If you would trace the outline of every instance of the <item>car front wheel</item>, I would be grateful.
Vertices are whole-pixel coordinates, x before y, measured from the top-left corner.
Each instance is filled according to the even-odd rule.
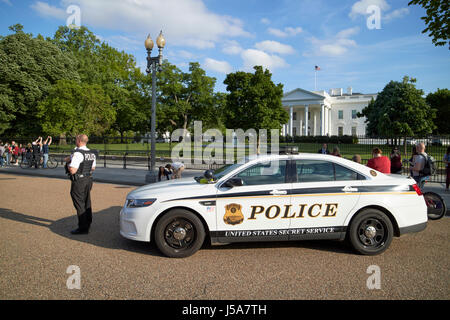
[[[202,223],[198,217],[193,213],[189,211],[180,209],[175,209],[165,214],[158,222],[155,229],[155,241],[158,248],[162,253],[169,257],[180,258],[187,257],[192,255],[201,248],[205,238],[205,231]]]
[[[358,252],[365,255],[376,255],[382,253],[388,248],[392,241],[394,232],[392,223],[385,213],[379,210],[373,209],[366,209],[357,215],[351,223],[349,231],[349,240],[354,249]]]

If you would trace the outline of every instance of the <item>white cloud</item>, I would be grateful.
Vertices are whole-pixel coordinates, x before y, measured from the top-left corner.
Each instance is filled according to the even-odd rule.
[[[275,41],[266,40],[266,41],[259,42],[255,44],[255,47],[260,50],[267,52],[269,52],[281,54],[292,54],[295,52],[294,48],[288,45]]]
[[[319,40],[321,39],[311,38],[310,40],[312,44],[312,51],[306,54],[308,56],[314,55],[333,56],[339,56],[347,53],[349,49],[357,46],[356,40],[349,39],[350,36],[356,35],[359,31],[359,27],[355,27],[342,30],[333,37],[327,39]]]
[[[0,1],[10,6],[12,6],[12,2],[11,4],[10,0],[2,0]]]
[[[397,9],[381,17],[386,21],[390,21],[397,18],[401,18],[406,15],[409,14],[409,9],[407,8],[399,8],[401,9]]]
[[[222,50],[223,53],[230,55],[235,55],[240,54],[243,50],[239,43],[237,41],[233,40],[227,40],[229,41],[225,41]]]
[[[138,0],[61,0],[61,7],[52,6],[45,2],[37,1],[31,7],[42,14],[55,17],[64,13],[63,19],[68,19],[64,9],[73,3],[81,7],[81,23],[85,25],[134,34],[136,38],[141,38],[145,40],[146,35],[150,32],[153,38],[156,38],[160,30],[163,30],[168,45],[181,45],[199,48],[213,48],[216,42],[221,41],[226,37],[251,36],[244,28],[241,20],[228,16],[216,14],[208,9],[202,0],[154,0],[150,1]]]
[[[268,28],[267,31],[268,33],[277,37],[282,37],[282,38],[290,36],[294,36],[302,32],[303,31],[301,27],[291,28],[293,27],[287,27],[282,30],[274,28]]]
[[[221,61],[210,58],[206,58],[204,62],[204,65],[205,69],[217,72],[226,74],[231,73],[232,69],[231,65],[227,62],[225,61]]]
[[[266,25],[270,24],[270,20],[266,18],[263,18],[259,21],[263,24],[267,24]]]
[[[274,55],[269,54],[263,51],[254,49],[248,49],[243,51],[241,55],[243,62],[244,66],[244,70],[253,71],[253,67],[259,65],[272,71],[278,68],[286,67],[289,65],[281,57]]]
[[[380,8],[380,11],[385,11],[390,9],[390,7],[386,0],[360,0],[353,4],[351,11],[349,14],[350,17],[354,19],[355,18],[359,15],[364,15],[362,16],[368,15],[367,10],[368,6],[374,5]]]
[[[67,19],[68,15],[63,9],[52,6],[47,3],[39,1],[38,1],[31,5],[31,8],[38,12],[41,16],[55,18],[63,20]]]

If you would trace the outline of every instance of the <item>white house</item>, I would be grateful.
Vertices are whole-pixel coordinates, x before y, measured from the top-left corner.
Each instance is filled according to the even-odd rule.
[[[353,93],[350,86],[345,94],[342,88],[332,89],[328,93],[324,91],[309,91],[299,88],[284,94],[282,101],[282,105],[289,112],[289,122],[283,126],[282,135],[299,136],[311,135],[315,136],[322,135],[365,135],[366,126],[364,122],[366,118],[358,118],[357,113],[362,111],[362,109],[368,105],[372,98],[376,99],[377,94],[371,94]]]

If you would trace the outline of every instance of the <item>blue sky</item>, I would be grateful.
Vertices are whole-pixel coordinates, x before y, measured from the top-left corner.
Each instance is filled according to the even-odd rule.
[[[224,79],[227,73],[240,70],[251,71],[254,64],[263,65],[272,72],[274,83],[283,83],[285,92],[298,88],[314,91],[314,65],[320,66],[321,70],[317,72],[317,90],[352,87],[354,92],[373,93],[381,91],[390,80],[401,80],[404,75],[417,78],[417,87],[428,93],[440,88],[450,88],[450,50],[446,47],[435,47],[428,36],[421,33],[425,26],[420,17],[426,14],[422,7],[406,5],[409,1],[391,0],[190,0],[15,0],[0,0],[0,35],[7,35],[9,26],[18,23],[24,25],[24,31],[51,37],[59,25],[65,25],[71,13],[67,13],[68,6],[75,5],[80,9],[80,21],[102,40],[119,49],[134,55],[139,66],[144,69],[146,54],[143,42],[149,32],[155,40],[161,28],[165,34],[166,42],[164,57],[185,71],[190,61],[198,61],[210,76],[217,78],[216,90],[225,91]],[[379,10],[379,28],[368,27],[368,22],[375,23],[373,10]]]

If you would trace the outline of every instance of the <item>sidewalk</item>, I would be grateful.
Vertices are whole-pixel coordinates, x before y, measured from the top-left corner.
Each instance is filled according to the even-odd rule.
[[[144,169],[124,169],[120,167],[114,168],[107,168],[97,167],[92,178],[95,182],[137,186],[145,185],[145,177],[148,170]],[[8,167],[0,168],[0,173],[6,173],[20,175],[34,176],[54,178],[65,179],[69,180],[65,173],[64,168],[59,166],[55,169],[39,169],[31,168],[23,169],[19,167]],[[183,172],[182,177],[189,177],[202,176],[205,170],[199,170],[185,169]]]
[[[95,182],[117,184],[123,185],[140,186],[145,185],[145,177],[148,170],[141,168],[134,167],[136,168],[123,169],[120,165],[115,168],[106,168],[98,167],[95,171],[93,178]],[[55,169],[36,169],[32,168],[24,169],[12,166],[0,168],[0,173],[6,173],[20,175],[34,176],[54,178],[65,179],[69,180],[62,166]],[[444,200],[447,206],[447,216],[449,215],[450,209],[450,192],[445,192],[445,183],[426,183],[423,192],[432,191],[438,193]],[[191,177],[202,176],[205,170],[184,169],[182,177]]]

